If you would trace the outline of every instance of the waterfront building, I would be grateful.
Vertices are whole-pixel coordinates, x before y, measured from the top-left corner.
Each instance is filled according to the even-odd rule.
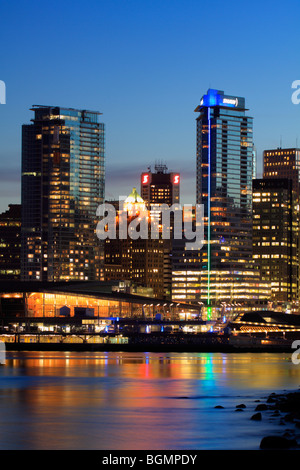
[[[38,320],[48,319],[61,320],[61,325],[65,319],[74,320],[78,319],[91,320],[96,323],[99,317],[107,320],[127,318],[152,319],[158,314],[167,319],[183,319],[187,317],[191,319],[198,315],[198,305],[192,305],[182,302],[175,304],[170,301],[161,302],[155,297],[144,296],[128,293],[121,287],[121,283],[98,281],[88,283],[79,281],[66,283],[67,282],[26,282],[12,281],[8,282],[2,281],[0,288],[0,305],[1,319],[6,322],[12,320],[29,318]]]
[[[21,204],[10,204],[8,210],[0,214],[0,280],[16,280],[20,279],[21,263]]]
[[[250,339],[249,344],[251,344],[251,339],[257,338],[261,338],[261,345],[265,345],[272,344],[272,339],[277,340],[277,345],[291,347],[290,341],[298,339],[300,330],[300,316],[297,314],[291,314],[287,315],[283,312],[271,310],[264,310],[260,311],[240,312],[227,326],[234,332],[234,336],[237,340],[237,344],[241,338],[240,347],[243,343],[243,335],[244,337],[244,344]],[[252,344],[255,348],[255,340]]]
[[[271,296],[270,283],[266,281],[262,282],[258,270],[252,268],[247,270],[227,271],[223,269],[210,271],[209,275],[211,306],[207,307],[208,303],[208,293],[207,289],[208,277],[208,273],[206,269],[201,269],[202,255],[201,250],[195,249],[188,249],[186,242],[183,236],[182,239],[173,241],[172,257],[172,301],[177,302],[189,302],[193,304],[199,303],[203,316],[214,319],[218,318],[226,312],[226,317],[232,317],[236,312],[266,308]],[[195,207],[192,213],[193,224],[196,224]]]
[[[254,261],[260,272],[262,281],[269,281],[271,285],[271,300],[276,304],[296,303],[298,299],[299,285],[299,258],[298,254],[299,224],[298,198],[291,179],[277,177],[272,179],[271,178],[257,179],[253,181],[253,255]]]
[[[232,284],[246,285],[249,280],[249,273],[254,270],[252,258],[252,181],[254,173],[253,162],[255,151],[253,140],[253,118],[248,115],[244,98],[225,95],[223,91],[210,89],[203,97],[195,110],[198,114],[197,121],[197,173],[196,204],[204,204],[205,230],[205,239],[197,269],[201,274],[203,281],[200,297],[207,307],[213,306],[232,296]],[[213,285],[218,279],[222,279],[222,288],[216,296]],[[254,283],[259,282],[258,273],[253,272],[250,277],[255,279]]]
[[[232,318],[237,312],[241,312],[259,310],[267,308],[271,295],[270,282],[266,281],[262,281],[256,270],[252,269],[236,272],[221,270],[210,270],[209,280],[207,270],[200,270],[199,256],[195,253],[192,253],[180,248],[173,251],[172,292],[172,302],[189,302],[192,304],[199,303],[202,312],[203,318],[212,319],[217,319],[223,316],[227,318]],[[210,282],[210,304],[208,306],[207,287],[208,282]]]
[[[99,121],[99,112],[47,106],[33,106],[34,117],[31,124],[23,125],[22,132],[22,246],[21,277],[23,281],[60,281],[81,280],[90,281],[103,278],[103,249],[96,235],[96,208],[104,201],[104,124]]]

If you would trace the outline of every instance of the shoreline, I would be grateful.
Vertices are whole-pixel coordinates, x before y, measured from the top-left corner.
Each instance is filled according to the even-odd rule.
[[[264,403],[260,400],[256,400],[259,404],[255,407],[255,412],[250,419],[256,421],[261,421],[266,418],[265,414],[269,412],[269,419],[273,419],[276,426],[276,420],[278,420],[277,425],[284,427],[288,426],[287,428],[282,430],[282,432],[278,432],[264,436],[261,440],[259,448],[262,450],[300,450],[300,390],[296,390],[292,391],[284,391],[280,393],[276,393],[274,392],[269,395]]]
[[[7,351],[71,351],[102,352],[106,351],[127,352],[193,352],[197,353],[204,352],[218,352],[222,353],[243,352],[257,352],[292,353],[293,339],[289,338],[245,335],[238,335],[211,333],[189,334],[148,333],[112,334],[101,335],[87,333],[73,334],[57,334],[25,333],[3,336],[2,341],[5,345]]]
[[[242,353],[286,353],[291,352],[291,348],[271,347],[258,347],[254,348],[248,347],[240,347],[238,348],[233,346],[223,347],[217,347],[185,345],[180,345],[171,347],[170,345],[137,345],[103,344],[99,345],[89,344],[63,344],[55,343],[51,344],[35,343],[21,344],[23,343],[6,343],[6,351],[16,351],[20,352],[25,351],[30,351],[45,352],[45,351],[54,352],[135,352],[173,353],[171,352],[184,353]]]

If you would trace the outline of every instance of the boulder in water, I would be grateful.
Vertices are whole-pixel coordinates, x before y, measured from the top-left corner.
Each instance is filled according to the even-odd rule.
[[[261,411],[269,409],[267,408],[269,407],[265,404],[260,404],[256,406],[255,411]]]
[[[260,412],[259,412],[255,414],[250,418],[251,420],[260,421],[262,418],[262,416]]]

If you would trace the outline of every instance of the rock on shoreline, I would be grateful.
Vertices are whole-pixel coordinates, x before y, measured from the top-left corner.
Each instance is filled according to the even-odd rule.
[[[272,435],[266,436],[261,440],[260,449],[267,450],[300,449],[300,434],[297,433],[297,428],[300,429],[300,391],[295,391],[293,392],[287,392],[279,394],[273,393],[269,396],[265,405],[258,405],[256,411],[272,410],[273,412],[272,416],[281,418],[279,424],[283,425],[288,423],[293,425],[294,429],[284,433],[281,436],[277,435]]]

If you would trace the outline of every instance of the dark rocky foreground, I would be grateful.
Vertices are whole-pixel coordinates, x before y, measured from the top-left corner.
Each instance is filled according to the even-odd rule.
[[[262,400],[255,400],[253,410],[249,419],[256,422],[269,420],[274,424],[274,433],[263,437],[258,445],[259,449],[276,451],[281,450],[300,450],[300,390],[299,391],[285,392],[280,394],[272,393],[268,398],[267,396],[264,403]],[[238,404],[235,409],[236,412],[242,412],[246,408],[246,404]],[[215,409],[224,409],[223,405],[216,405]],[[278,431],[282,426],[282,432]]]
[[[272,419],[284,428],[283,432],[280,434],[269,435],[262,438],[260,444],[260,449],[265,450],[288,450],[286,449],[296,450],[300,450],[300,391],[293,391],[280,394],[273,393],[267,398],[266,403],[261,403],[257,405],[251,419],[259,421],[267,417]]]

